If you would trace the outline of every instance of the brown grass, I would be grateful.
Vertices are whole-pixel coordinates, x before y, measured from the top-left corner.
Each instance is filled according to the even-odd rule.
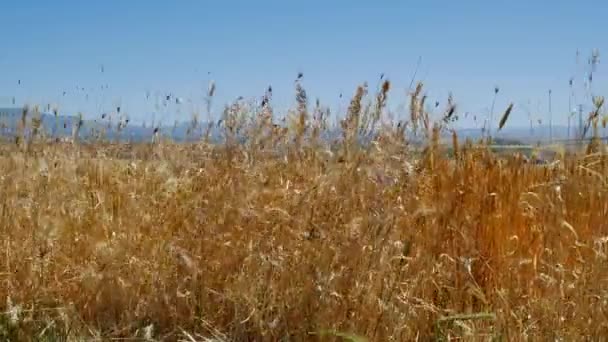
[[[158,143],[133,145],[107,144],[54,145],[40,139],[30,142],[28,150],[2,145],[0,168],[0,310],[0,337],[4,340],[67,340],[124,338],[197,341],[272,341],[337,340],[353,333],[371,341],[448,340],[585,340],[608,336],[608,205],[607,174],[603,152],[571,157],[549,167],[530,165],[517,157],[499,159],[482,146],[453,139],[455,158],[448,158],[437,137],[447,123],[432,123],[420,104],[421,84],[416,88],[411,103],[412,126],[417,127],[420,119],[430,135],[423,154],[412,152],[404,138],[405,124],[377,127],[372,144],[358,145],[355,134],[383,122],[380,113],[365,117],[366,86],[358,88],[345,121],[343,139],[334,145],[318,139],[318,130],[325,126],[320,104],[310,120],[303,88],[298,82],[298,106],[292,129],[279,129],[267,115],[244,120],[238,104],[226,108],[223,118],[226,142],[218,145]],[[368,108],[382,113],[389,87],[388,80],[371,101],[382,101]],[[235,133],[251,131],[256,143],[236,144]]]

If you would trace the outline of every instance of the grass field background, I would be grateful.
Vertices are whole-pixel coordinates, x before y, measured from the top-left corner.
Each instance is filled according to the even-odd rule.
[[[419,91],[411,95],[408,125],[385,120],[384,104],[391,85],[386,81],[378,94],[367,95],[360,86],[343,118],[338,139],[330,142],[319,137],[328,126],[322,107],[309,107],[302,87],[298,85],[297,105],[285,127],[276,126],[269,105],[254,116],[237,105],[224,112],[221,143],[175,143],[162,139],[147,143],[57,142],[37,123],[35,110],[24,112],[32,134],[3,143],[0,165],[0,308],[0,339],[52,341],[94,339],[106,340],[261,341],[346,340],[393,341],[434,340],[597,340],[608,334],[608,263],[608,213],[607,160],[603,144],[594,139],[575,153],[559,156],[559,162],[535,166],[516,153],[495,154],[482,142],[460,141],[454,133],[448,147],[439,141],[440,132],[450,132],[452,107],[445,108],[445,116],[432,119],[420,104]],[[407,139],[416,130],[425,137],[422,147],[414,149]],[[372,137],[366,145],[359,144],[358,136]],[[237,131],[248,139],[238,142]]]

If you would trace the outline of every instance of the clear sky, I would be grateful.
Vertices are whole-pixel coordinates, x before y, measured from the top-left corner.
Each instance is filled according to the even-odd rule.
[[[552,89],[554,122],[565,123],[568,110],[569,78],[576,75],[575,86],[582,84],[583,68],[593,48],[608,53],[608,2],[602,1],[352,1],[156,1],[152,0],[50,1],[7,0],[0,2],[0,45],[0,106],[9,105],[14,96],[17,103],[58,103],[63,112],[83,111],[88,118],[119,106],[136,121],[149,120],[148,113],[154,109],[153,96],[170,93],[193,101],[180,106],[178,117],[186,119],[196,106],[204,108],[202,99],[211,78],[218,84],[214,108],[217,114],[225,103],[241,95],[247,97],[261,96],[268,85],[273,87],[275,104],[280,109],[292,105],[294,96],[293,81],[299,71],[304,72],[304,84],[311,99],[317,98],[336,109],[345,108],[357,84],[367,80],[374,87],[382,72],[394,83],[391,105],[395,108],[406,101],[405,93],[421,56],[418,78],[424,79],[430,99],[444,102],[451,90],[462,115],[468,111],[483,117],[490,108],[495,84],[500,88],[495,112],[503,111],[509,101],[516,103],[510,125],[527,126],[527,108],[537,117],[547,118],[548,89]],[[608,75],[601,63],[594,76],[593,87],[596,93],[608,95]],[[470,116],[460,126],[474,126]],[[580,53],[581,64],[577,70],[576,57],[577,49]]]

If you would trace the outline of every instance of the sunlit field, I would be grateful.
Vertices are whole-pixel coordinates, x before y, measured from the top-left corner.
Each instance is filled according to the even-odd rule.
[[[571,154],[559,154],[541,165],[518,153],[492,153],[490,138],[471,142],[450,133],[459,111],[452,99],[433,117],[425,109],[422,83],[409,94],[406,121],[389,120],[385,106],[391,86],[386,79],[377,90],[358,87],[345,113],[330,113],[323,105],[309,100],[301,83],[296,84],[295,106],[283,124],[268,101],[255,110],[238,100],[225,109],[221,120],[209,124],[193,119],[192,130],[202,133],[195,141],[176,143],[156,132],[148,142],[114,142],[100,134],[94,139],[77,139],[81,123],[69,123],[74,134],[68,139],[58,139],[38,120],[36,107],[26,108],[14,138],[6,138],[0,149],[0,309],[0,340],[78,341],[82,340],[217,341],[450,341],[597,340],[608,336],[608,164],[604,145],[595,138]],[[588,122],[591,128],[601,126],[603,101],[597,98]],[[500,109],[499,129],[508,124],[511,106]],[[339,134],[327,138],[337,117]],[[209,140],[210,127],[221,133],[218,139]]]

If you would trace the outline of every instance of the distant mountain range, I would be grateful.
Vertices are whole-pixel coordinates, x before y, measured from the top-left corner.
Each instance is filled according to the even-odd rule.
[[[532,127],[506,127],[499,132],[493,134],[496,140],[511,144],[515,143],[528,144],[540,141],[548,141],[552,135],[553,140],[564,140],[569,138],[567,126],[555,126],[551,128],[547,125]],[[100,121],[96,120],[83,120],[83,124],[80,130],[80,137],[85,139],[90,136],[93,132],[105,130],[105,136],[110,139],[114,139],[118,137],[122,140],[127,139],[133,141],[148,141],[153,135],[155,127],[128,124],[119,133],[117,129],[118,122],[114,121],[109,129],[107,120]],[[78,117],[71,115],[57,115],[42,112],[40,116],[42,124],[46,133],[56,137],[71,136],[73,127],[78,121]],[[177,141],[196,140],[201,138],[201,128],[196,132],[189,132],[190,122],[181,122],[176,125],[165,125],[160,127],[161,135],[172,138]],[[10,136],[14,135],[21,119],[22,108],[0,108],[0,135]],[[481,129],[465,128],[455,130],[461,139],[478,139],[482,137]],[[214,126],[210,133],[212,139],[218,139],[221,133],[219,129]],[[327,132],[326,138],[335,138],[341,135],[339,130]],[[577,133],[577,127],[573,126],[570,130],[570,137],[575,137]],[[603,136],[608,135],[608,130],[602,128],[599,133]],[[27,115],[28,122],[31,122],[32,114]],[[206,127],[207,123],[202,123],[198,126]],[[444,138],[450,138],[447,133]]]
[[[126,122],[124,127],[118,130],[119,122],[115,119],[111,122],[108,120],[97,120],[83,119],[79,133],[79,137],[85,139],[99,132],[104,132],[106,138],[111,139],[118,138],[122,140],[143,141],[151,139],[154,133],[155,127],[151,126],[136,125]],[[55,115],[51,113],[41,112],[40,117],[42,126],[47,135],[58,137],[70,137],[74,126],[78,123],[80,117],[71,115]],[[199,127],[198,131],[190,132],[190,123],[186,122],[182,122],[175,125],[164,125],[159,127],[160,133],[163,136],[172,138],[178,141],[183,141],[187,139],[196,140],[201,138],[202,128]],[[21,120],[23,110],[20,108],[0,108],[0,135],[7,136],[11,136],[15,134]],[[29,112],[26,119],[28,124],[32,122],[33,114]],[[218,131],[216,130],[211,132],[212,137],[217,138]]]

